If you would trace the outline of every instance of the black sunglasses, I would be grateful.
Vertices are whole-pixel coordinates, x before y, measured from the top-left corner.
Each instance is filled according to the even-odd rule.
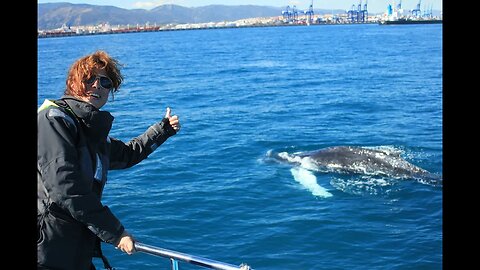
[[[93,76],[92,76],[85,81],[87,84],[91,85],[95,82],[97,78],[99,78],[100,86],[105,89],[107,89],[109,90],[113,88],[113,83],[111,79],[109,77],[101,75],[95,75]]]

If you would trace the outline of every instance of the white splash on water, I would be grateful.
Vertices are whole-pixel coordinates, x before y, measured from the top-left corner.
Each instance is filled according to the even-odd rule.
[[[270,68],[281,67],[285,67],[288,65],[284,62],[278,61],[265,60],[261,60],[259,61],[253,61],[246,64],[241,65],[242,67],[251,68],[249,67],[260,68]]]
[[[295,180],[305,187],[307,189],[315,196],[326,198],[333,196],[328,190],[321,186],[317,183],[317,179],[313,172],[305,169],[301,167],[295,167],[290,169],[291,172]]]

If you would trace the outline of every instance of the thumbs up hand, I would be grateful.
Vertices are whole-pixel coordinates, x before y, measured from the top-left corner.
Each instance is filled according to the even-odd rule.
[[[175,131],[178,132],[180,129],[180,124],[179,119],[177,115],[171,116],[171,111],[170,107],[167,107],[165,117],[166,118],[168,119],[170,124]]]

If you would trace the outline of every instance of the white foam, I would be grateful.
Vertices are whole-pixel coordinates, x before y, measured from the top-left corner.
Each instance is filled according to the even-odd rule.
[[[301,167],[308,170],[313,171],[318,171],[319,169],[318,167],[313,160],[309,157],[304,157],[303,159],[302,157],[300,164],[301,162]]]
[[[323,187],[319,185],[318,185],[316,176],[310,171],[300,167],[295,167],[290,170],[295,180],[305,187],[306,188],[315,196],[321,197],[325,198],[333,196],[330,192],[329,192]]]
[[[289,153],[285,152],[282,152],[278,153],[278,155],[281,159],[285,160],[291,163],[301,163],[301,158],[297,156],[291,155]]]
[[[284,67],[287,66],[286,63],[278,61],[264,60],[260,60],[262,61],[255,61],[241,66],[245,67],[249,67],[264,68],[280,67]]]

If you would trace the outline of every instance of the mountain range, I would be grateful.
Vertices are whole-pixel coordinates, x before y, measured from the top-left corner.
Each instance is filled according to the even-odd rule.
[[[211,5],[199,7],[185,7],[171,4],[161,5],[150,10],[140,9],[125,9],[112,6],[82,4],[60,3],[39,3],[37,11],[38,24],[37,28],[43,30],[47,30],[59,28],[63,25],[70,26],[74,26],[97,25],[103,23],[108,23],[111,25],[143,25],[147,23],[151,24],[188,23],[205,23],[210,22],[233,21],[249,18],[264,17],[281,16],[283,8],[277,7],[250,5],[239,5],[235,6],[223,5]],[[331,9],[328,10],[314,9],[315,14],[321,14],[332,13]],[[336,13],[345,13],[345,10],[332,10]]]

